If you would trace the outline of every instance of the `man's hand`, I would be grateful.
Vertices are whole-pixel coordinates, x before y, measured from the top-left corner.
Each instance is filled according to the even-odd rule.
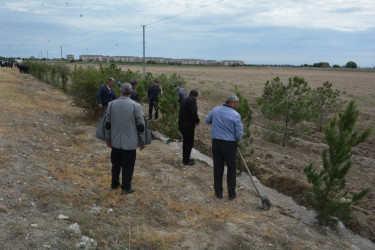
[[[144,145],[140,145],[139,148],[141,152],[145,147]]]
[[[99,109],[102,109],[103,105],[102,107],[102,104],[98,104]]]
[[[112,148],[112,142],[108,142],[106,143],[107,147]]]

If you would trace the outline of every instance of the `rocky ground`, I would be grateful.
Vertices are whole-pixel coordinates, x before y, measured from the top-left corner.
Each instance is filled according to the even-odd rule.
[[[138,151],[133,186],[137,191],[130,195],[121,195],[120,190],[110,190],[110,151],[103,142],[95,138],[95,122],[89,121],[81,110],[71,106],[68,96],[29,75],[21,75],[14,69],[1,69],[0,74],[0,185],[0,249],[70,249],[80,247],[106,249],[266,249],[349,249],[359,247],[331,230],[317,225],[307,225],[286,213],[284,208],[274,206],[268,211],[264,211],[254,192],[240,184],[238,188],[238,198],[230,202],[224,192],[224,200],[214,198],[212,168],[202,160],[192,167],[181,167],[181,151],[156,139],[142,152]],[[257,152],[255,158],[259,167],[259,178],[270,186],[280,185],[293,196],[293,190],[306,182],[297,179],[301,176],[299,162],[294,159],[301,157],[308,159],[314,156],[305,156],[294,147],[285,153],[275,144],[267,143],[258,137],[254,143]],[[368,199],[367,204],[356,209],[356,213],[366,217],[358,222],[359,232],[366,236],[362,231],[370,233],[369,238],[373,237],[374,202]],[[206,128],[202,125],[197,131],[197,148],[209,155],[209,141]],[[303,145],[303,151],[315,151],[319,147],[318,143],[296,140],[295,145]],[[360,187],[353,184],[363,182],[371,174],[363,174],[359,171],[352,176],[365,179],[348,183],[355,189]],[[364,164],[374,160],[359,153],[356,162]],[[367,244],[367,248],[374,248],[373,244]],[[200,107],[202,115],[207,111]]]

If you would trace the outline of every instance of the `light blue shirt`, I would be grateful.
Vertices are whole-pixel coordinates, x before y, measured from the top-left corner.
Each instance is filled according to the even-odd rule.
[[[238,141],[242,138],[243,132],[243,127],[241,122],[241,118],[240,114],[228,105],[223,105],[214,108],[206,117],[205,120],[207,124],[212,124],[211,133],[211,138],[216,139],[228,141]]]

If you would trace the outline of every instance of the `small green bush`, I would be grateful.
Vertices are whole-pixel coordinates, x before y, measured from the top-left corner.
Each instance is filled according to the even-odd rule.
[[[178,95],[174,87],[174,83],[175,84],[182,86],[186,83],[184,79],[180,76],[175,73],[169,76],[169,77],[163,74],[158,76],[159,84],[163,91],[163,94],[159,97],[159,101],[158,105],[160,112],[162,116],[160,120],[162,133],[169,137],[172,141],[176,138],[179,132],[178,125],[179,110]]]

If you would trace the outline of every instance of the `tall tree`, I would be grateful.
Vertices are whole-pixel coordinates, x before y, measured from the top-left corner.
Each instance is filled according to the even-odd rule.
[[[357,64],[356,63],[352,61],[348,61],[346,64],[346,68],[357,68]]]
[[[308,179],[309,183],[312,183],[312,189],[307,195],[308,200],[317,212],[320,223],[335,222],[339,219],[344,220],[352,219],[352,206],[367,195],[370,189],[365,189],[357,193],[351,194],[346,188],[346,177],[350,170],[352,165],[351,157],[352,155],[351,151],[353,147],[365,141],[372,133],[373,127],[367,129],[361,133],[354,130],[359,112],[357,109],[354,101],[350,101],[345,111],[339,115],[338,119],[334,118],[329,125],[324,131],[326,140],[329,148],[324,150],[322,155],[323,159],[323,169],[319,170],[311,164],[304,169]]]
[[[283,146],[284,148],[290,135],[290,132],[293,126],[298,124],[305,120],[309,120],[312,116],[311,110],[309,107],[311,100],[309,97],[310,89],[307,82],[302,78],[296,76],[289,79],[288,85],[284,85],[278,77],[274,78],[271,82],[267,81],[264,88],[262,97],[258,99],[258,102],[261,106],[261,110],[265,117],[270,119],[283,121]]]

